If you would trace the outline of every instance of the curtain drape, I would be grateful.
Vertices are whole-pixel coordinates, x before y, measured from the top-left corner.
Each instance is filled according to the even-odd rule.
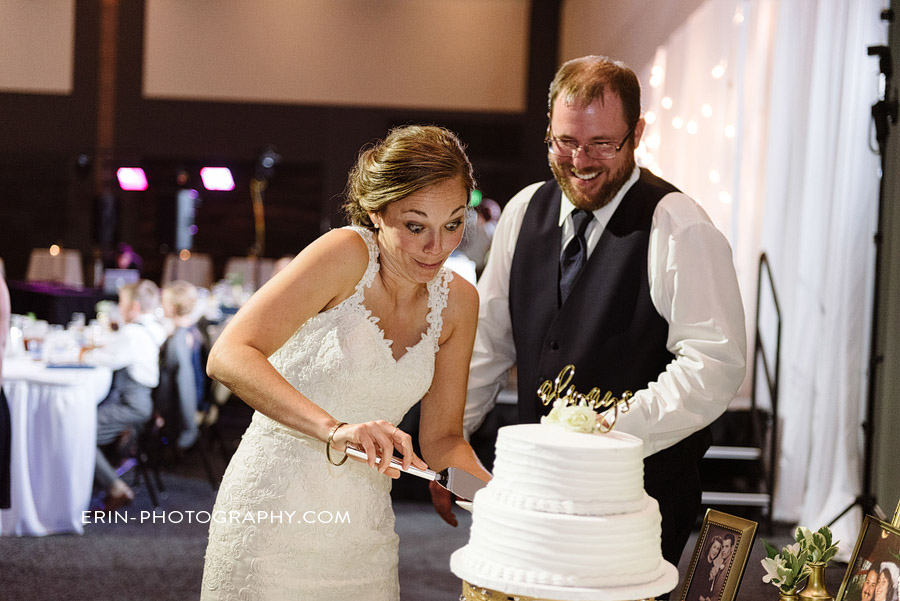
[[[770,259],[783,315],[781,385],[779,398],[780,452],[774,518],[816,528],[831,521],[856,498],[861,486],[862,420],[864,413],[874,251],[873,238],[877,207],[879,158],[871,148],[870,107],[879,97],[878,61],[866,55],[867,46],[886,43],[886,27],[879,19],[884,0],[830,0],[779,2],[772,0],[708,0],[657,50],[654,62],[641,72],[648,122],[639,160],[701,202],[719,228],[730,237],[747,312],[750,341],[755,311],[757,260],[763,250]],[[847,558],[862,521],[856,509],[832,526]],[[762,311],[764,337],[775,331],[765,304]],[[749,394],[749,378],[741,392]]]
[[[815,527],[828,523],[853,502],[861,487],[861,423],[864,416],[874,257],[873,233],[875,229],[880,159],[871,149],[870,107],[879,97],[878,62],[867,55],[866,46],[885,43],[886,31],[878,19],[883,3],[875,0],[821,0],[817,2],[791,2],[778,4],[772,77],[770,139],[781,138],[781,144],[770,143],[767,150],[763,247],[771,252],[776,280],[781,283],[786,317],[782,371],[784,375],[779,416],[783,423],[775,517]],[[831,527],[842,542],[842,555],[849,556],[862,519],[857,508]]]

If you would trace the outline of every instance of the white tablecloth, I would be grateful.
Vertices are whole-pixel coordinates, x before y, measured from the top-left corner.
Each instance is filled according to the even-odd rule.
[[[32,249],[26,276],[27,281],[40,281],[55,282],[78,288],[83,287],[84,283],[80,251],[72,249],[62,249],[58,255],[51,255],[49,249],[43,248]]]
[[[12,428],[11,471],[11,509],[0,511],[0,534],[5,535],[43,535],[68,532],[83,533],[82,512],[88,508],[92,489],[96,443],[96,406],[107,396],[111,382],[111,372],[108,368],[74,369],[49,368],[28,358],[6,358],[3,367],[3,389],[8,399]]]

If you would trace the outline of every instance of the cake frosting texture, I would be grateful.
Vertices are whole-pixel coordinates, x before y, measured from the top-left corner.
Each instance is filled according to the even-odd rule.
[[[559,427],[537,424],[502,427],[498,432],[493,480],[474,497],[472,528],[468,544],[452,555],[451,570],[469,583],[510,593],[533,592],[529,587],[550,587],[565,590],[630,588],[671,578],[674,568],[660,556],[661,520],[658,505],[643,489],[643,441],[624,433],[588,434],[565,431]],[[653,590],[648,597],[665,591]],[[554,596],[561,599],[578,597]]]

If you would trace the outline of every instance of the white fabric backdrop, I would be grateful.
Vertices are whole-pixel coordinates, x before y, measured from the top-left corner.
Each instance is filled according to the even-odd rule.
[[[785,320],[780,416],[783,426],[775,516],[815,527],[833,520],[861,490],[861,422],[864,415],[874,253],[873,237],[878,199],[879,157],[870,150],[870,108],[879,95],[878,63],[865,53],[868,45],[886,43],[886,30],[879,20],[882,0],[823,0],[813,3],[780,3],[776,30],[771,100],[770,141],[780,137],[784,143],[768,145],[763,246],[772,253],[776,281],[781,283]],[[841,554],[848,557],[862,521],[858,508],[833,526],[836,537],[844,541]]]
[[[641,73],[649,122],[639,154],[644,163],[697,199],[732,242],[752,340],[758,256],[764,250],[771,262],[784,320],[779,411],[781,450],[774,518],[816,528],[831,521],[856,498],[861,486],[862,420],[864,413],[874,251],[873,240],[877,207],[879,158],[870,148],[870,107],[879,97],[878,63],[866,53],[867,46],[886,43],[886,26],[878,19],[885,0],[828,0],[792,2],[769,0],[709,0],[657,51],[655,61]],[[857,508],[832,527],[848,558],[862,519]],[[764,304],[764,336],[767,345],[774,345],[768,305]]]

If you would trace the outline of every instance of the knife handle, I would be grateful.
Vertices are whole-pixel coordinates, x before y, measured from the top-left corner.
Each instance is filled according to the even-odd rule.
[[[440,480],[440,475],[436,472],[429,469],[424,470],[411,465],[408,469],[404,469],[401,461],[395,457],[391,457],[390,466],[402,472],[409,473],[428,480]],[[368,456],[364,451],[360,450],[353,446],[347,445],[345,453],[359,459],[368,460]],[[380,457],[375,458],[376,465],[379,465],[381,461]]]

